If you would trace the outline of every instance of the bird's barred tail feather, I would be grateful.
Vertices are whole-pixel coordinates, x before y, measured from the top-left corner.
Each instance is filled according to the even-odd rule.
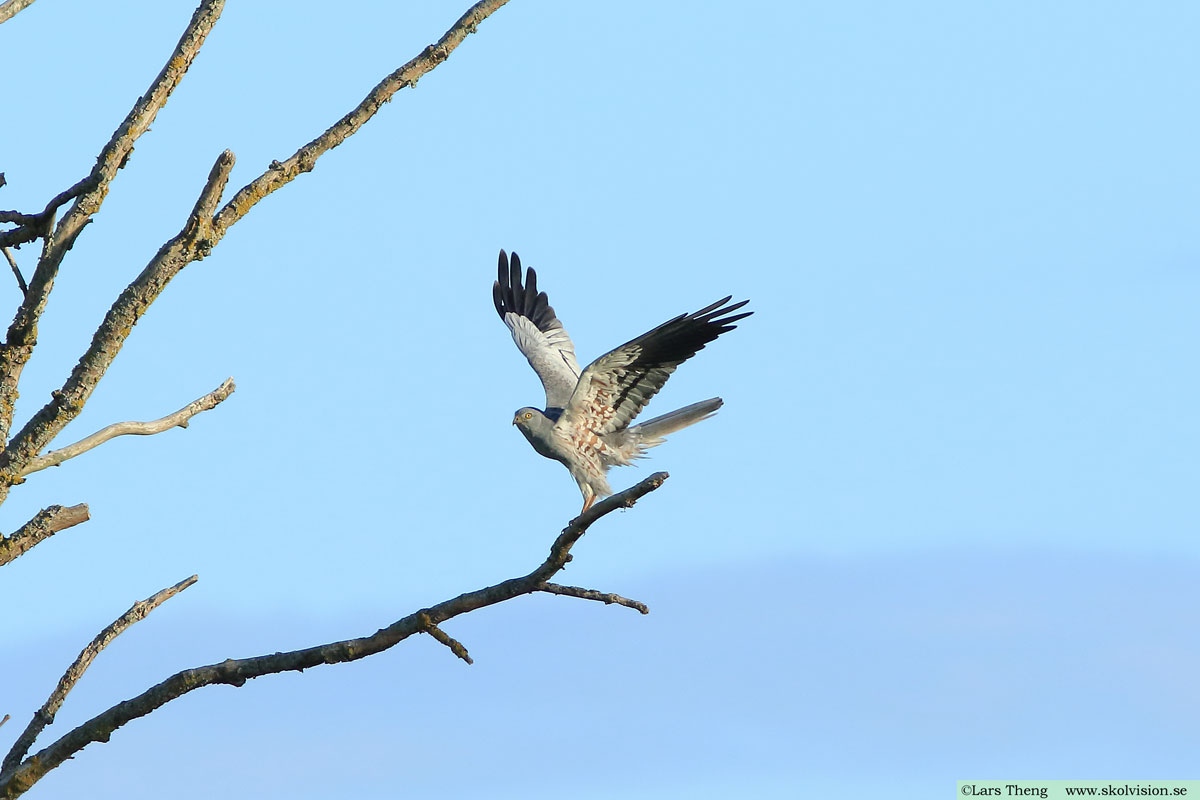
[[[642,447],[652,447],[661,444],[666,436],[710,417],[723,405],[723,400],[717,397],[695,403],[629,428],[629,432],[635,434]]]

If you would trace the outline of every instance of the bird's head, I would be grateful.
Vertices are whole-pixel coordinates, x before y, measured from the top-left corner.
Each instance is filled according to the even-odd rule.
[[[544,414],[538,409],[528,407],[524,407],[515,412],[512,424],[517,426],[524,431],[529,430],[536,424],[536,420],[545,418]]]

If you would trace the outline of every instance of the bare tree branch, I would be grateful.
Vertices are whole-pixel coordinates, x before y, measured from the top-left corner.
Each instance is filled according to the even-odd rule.
[[[649,613],[648,607],[643,603],[614,594],[601,592],[594,590],[577,587],[546,583],[538,591],[554,594],[602,602],[606,604],[616,604],[637,610],[644,615]]]
[[[55,505],[42,510],[32,519],[8,537],[0,537],[0,567],[10,562],[37,544],[58,532],[79,524],[90,519],[87,504],[79,504],[74,506],[66,507]]]
[[[180,410],[156,420],[147,422],[128,421],[111,424],[77,442],[60,449],[51,451],[34,459],[21,472],[22,476],[58,465],[121,435],[150,435],[160,433],[175,427],[187,428],[190,419],[200,413],[212,409],[229,397],[237,388],[230,377],[215,390],[195,400]]]
[[[235,160],[232,153],[227,150],[218,156],[194,207],[179,234],[164,244],[138,277],[125,289],[111,307],[93,337],[91,344],[61,389],[54,391],[51,400],[36,413],[11,440],[0,456],[0,503],[6,497],[8,489],[25,472],[39,454],[82,409],[139,319],[167,285],[187,264],[205,257],[211,250],[211,222],[207,214],[218,202]],[[4,376],[0,372],[0,407],[3,401],[2,384]]]
[[[95,186],[96,180],[95,175],[90,175],[57,195],[48,202],[42,212],[35,214],[25,214],[13,211],[0,211],[0,223],[16,223],[18,227],[5,231],[0,231],[0,247],[16,246],[33,241],[40,237],[45,238],[54,230],[56,212],[65,203]]]
[[[423,626],[423,631],[429,634],[436,640],[450,649],[454,655],[463,660],[469,665],[474,663],[465,647],[459,642],[447,634],[429,619],[428,615],[424,614],[420,614],[420,620]]]
[[[22,244],[39,237],[47,236],[54,229],[54,216],[58,209],[69,200],[77,197],[94,186],[97,180],[94,175],[90,175],[49,200],[41,213],[35,214],[24,214],[13,211],[0,211],[0,223],[16,223],[19,227],[10,231],[0,232],[0,245],[5,246]],[[26,233],[17,233],[22,228],[27,228]]]
[[[385,651],[412,635],[425,632],[454,617],[539,590],[571,559],[570,550],[596,520],[618,509],[632,506],[637,500],[661,486],[669,475],[660,471],[628,489],[599,502],[570,522],[554,542],[546,560],[529,574],[459,596],[409,615],[367,637],[340,641],[305,649],[224,662],[181,671],[139,695],[116,705],[89,720],[14,767],[0,772],[0,798],[17,798],[50,771],[91,743],[106,741],[116,729],[198,688],[215,684],[242,686],[248,679],[286,671],[300,671],[315,666],[353,661]]]
[[[65,253],[70,250],[79,234],[99,209],[117,172],[125,163],[136,141],[149,127],[191,65],[206,37],[219,17],[225,0],[202,0],[167,62],[146,93],[140,97],[100,154],[90,175],[59,197],[78,189],[75,201],[52,232],[46,235],[46,245],[29,284],[29,290],[9,328],[4,346],[0,350],[0,442],[7,441],[12,422],[20,375],[36,341],[37,325]]]
[[[265,172],[241,189],[221,210],[213,222],[218,239],[258,202],[299,175],[312,170],[318,158],[359,130],[397,91],[416,84],[419,79],[446,59],[468,35],[475,32],[477,26],[509,0],[483,0],[474,4],[434,45],[428,46],[417,56],[388,76],[369,92],[362,102],[321,135],[298,150],[283,162],[274,161]]]
[[[130,609],[99,633],[81,653],[63,675],[55,689],[42,707],[34,713],[32,720],[16,741],[0,767],[0,773],[5,773],[20,763],[42,730],[54,721],[55,716],[68,694],[100,652],[122,632],[141,620],[162,603],[191,586],[199,579],[194,575],[133,605]]]
[[[8,0],[0,5],[0,23],[6,22],[22,10],[32,4],[35,0]]]
[[[191,236],[211,237],[213,232],[212,220],[228,182],[228,178],[236,160],[233,152],[227,149],[219,155],[210,172],[209,177],[194,206],[184,230],[184,234]],[[207,256],[216,242],[204,244],[197,258],[201,259]]]
[[[14,223],[20,225],[29,225],[36,224],[42,221],[41,215],[33,214],[25,214],[13,211],[0,211],[0,223]]]
[[[22,292],[23,296],[27,296],[28,292],[28,287],[21,273],[18,265],[9,247],[2,247],[3,253],[11,268],[17,281],[18,285]]]
[[[23,244],[36,240],[40,236],[45,232],[35,225],[21,225],[17,227],[6,231],[0,231],[0,246],[6,247],[13,246],[18,247]]]
[[[233,164],[233,154],[226,150],[217,161],[187,223],[178,235],[163,245],[138,278],[128,286],[109,311],[85,353],[62,388],[17,433],[0,456],[0,503],[25,469],[50,442],[77,415],[116,356],[136,322],[174,276],[188,264],[207,256],[233,224],[240,220],[259,200],[313,167],[318,157],[356,132],[397,90],[411,85],[447,58],[464,38],[508,0],[482,0],[474,5],[437,41],[374,88],[354,110],[283,163],[274,162],[266,172],[242,189],[212,218],[203,217],[218,201]],[[9,344],[0,349],[0,436],[8,433],[20,370],[29,357],[31,344],[15,345],[30,338],[14,336],[14,330],[32,335],[44,301],[29,303],[32,322],[27,324],[20,311],[10,330]],[[80,228],[67,228],[65,218],[52,236],[56,248],[65,232],[74,236]],[[44,290],[36,272],[30,284],[30,297]],[[207,5],[220,6],[221,2],[203,3],[193,19],[193,26]],[[71,208],[72,215],[91,194],[82,196]],[[38,269],[53,260],[43,257]]]

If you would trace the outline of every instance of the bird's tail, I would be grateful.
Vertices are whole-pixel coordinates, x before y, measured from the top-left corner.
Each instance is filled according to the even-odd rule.
[[[717,397],[695,403],[629,428],[629,432],[635,434],[642,448],[654,447],[662,443],[666,436],[710,417],[723,405],[723,400]]]

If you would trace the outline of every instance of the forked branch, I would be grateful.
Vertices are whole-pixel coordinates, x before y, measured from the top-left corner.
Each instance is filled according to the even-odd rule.
[[[223,9],[224,0],[202,0],[168,60],[145,94],[141,96],[101,151],[90,175],[49,202],[43,215],[52,214],[57,205],[73,198],[74,202],[52,230],[36,233],[44,238],[42,253],[28,285],[28,290],[8,330],[4,345],[0,350],[0,443],[6,442],[11,428],[20,376],[31,355],[37,336],[37,327],[63,258],[84,228],[98,211],[116,174],[125,164],[137,139],[146,131],[190,67]],[[6,495],[8,486],[0,481],[0,502]],[[38,450],[48,445],[48,440],[41,443]],[[5,245],[20,243],[6,240]],[[10,471],[5,477],[14,477]]]
[[[0,247],[18,246],[41,237],[48,237],[54,228],[56,211],[65,203],[93,187],[96,181],[95,176],[90,175],[57,195],[48,202],[42,212],[35,214],[23,214],[18,212],[0,211],[0,223],[15,223],[18,227],[0,232]]]
[[[37,753],[0,772],[0,798],[17,798],[53,769],[91,743],[106,741],[116,729],[200,687],[217,684],[241,686],[249,679],[287,671],[299,671],[320,665],[350,662],[388,650],[414,634],[430,633],[465,658],[466,651],[437,626],[455,617],[523,595],[544,590],[548,581],[569,562],[571,549],[595,521],[616,510],[632,506],[639,499],[662,485],[669,475],[659,471],[630,488],[595,504],[592,508],[570,522],[554,542],[546,560],[531,573],[447,600],[409,615],[367,637],[345,640],[304,649],[224,662],[181,671],[139,695],[118,704],[87,721]]]
[[[314,166],[320,156],[359,130],[393,94],[435,68],[485,19],[508,0],[482,0],[470,8],[439,40],[376,86],[356,108],[283,163],[276,162],[214,214],[233,163],[233,154],[227,150],[219,156],[192,213],[180,233],[164,244],[139,276],[125,289],[104,318],[89,347],[61,388],[13,437],[0,456],[0,503],[5,499],[9,488],[70,421],[78,415],[143,313],[184,267],[207,256],[229,229],[260,200]],[[9,332],[8,344],[0,349],[0,441],[7,434],[17,393],[17,379],[32,350],[32,337],[53,278],[53,269],[40,277],[44,264],[58,266],[53,257],[45,255],[29,285],[29,293]],[[64,218],[46,245],[62,256],[65,235],[72,238],[80,229],[68,227]],[[205,0],[197,11],[189,30],[219,13],[223,2]],[[207,21],[181,40],[180,47],[192,41],[196,49],[210,25]],[[120,137],[125,128],[139,132],[143,118],[132,114],[114,136],[113,142],[125,141]],[[93,208],[86,202],[99,189],[82,195],[71,208],[68,218],[81,208]]]

